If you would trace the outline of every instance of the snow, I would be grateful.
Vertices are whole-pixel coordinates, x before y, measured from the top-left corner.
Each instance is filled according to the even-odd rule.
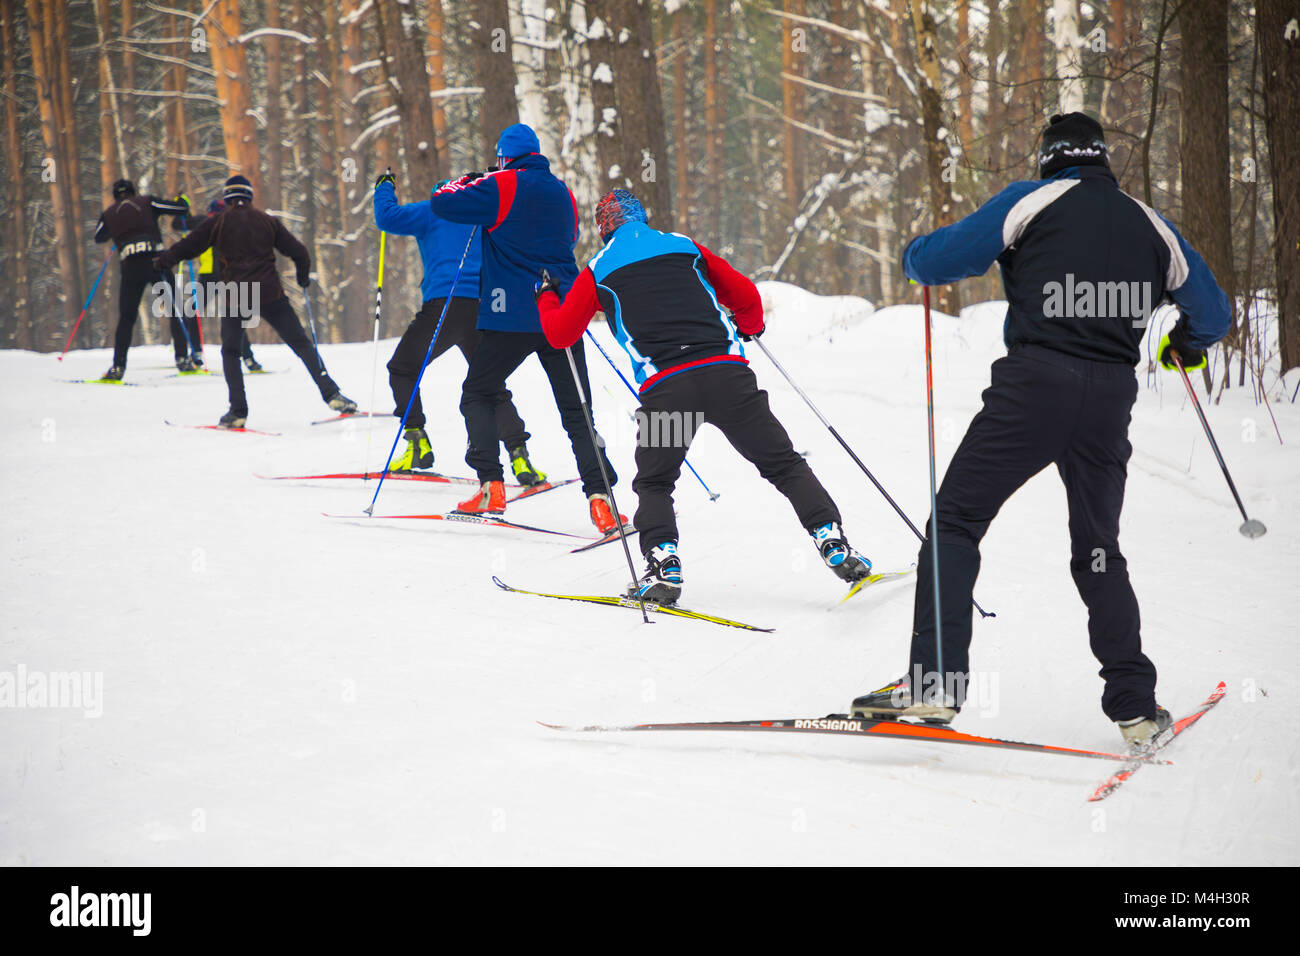
[[[752,735],[563,735],[536,725],[824,715],[903,670],[914,590],[908,581],[881,584],[847,604],[787,507],[714,430],[701,432],[689,458],[720,498],[712,504],[688,472],[677,488],[689,606],[777,629],[765,635],[670,619],[646,627],[635,612],[501,594],[489,578],[547,590],[612,593],[629,575],[618,547],[578,555],[542,536],[434,523],[322,518],[321,511],[358,513],[371,499],[373,484],[264,482],[253,475],[377,468],[395,435],[392,418],[309,427],[329,414],[285,347],[257,345],[258,359],[278,374],[248,377],[252,424],[281,438],[170,428],[162,422],[213,423],[226,406],[221,377],[166,378],[170,346],[132,349],[126,388],[62,384],[108,367],[105,349],[54,356],[3,351],[3,534],[6,593],[0,672],[99,674],[103,708],[25,708],[0,711],[0,865],[171,864],[686,863],[859,864],[868,859],[936,859],[948,864],[1293,864],[1299,861],[1297,833],[1296,646],[1300,411],[1275,400],[1284,446],[1247,390],[1234,388],[1206,411],[1250,512],[1270,533],[1249,542],[1179,380],[1164,374],[1137,401],[1123,537],[1165,706],[1180,714],[1226,679],[1229,697],[1169,753],[1174,766],[1147,768],[1101,806],[1084,801],[1110,767],[1097,761],[896,741]],[[1031,480],[1005,507],[987,536],[977,598],[999,617],[975,623],[974,663],[998,691],[992,706],[961,715],[957,726],[972,733],[1112,750],[1120,740],[1097,706],[1101,687],[1069,575],[1063,489],[1050,471]],[[765,282],[770,348],[918,525],[928,512],[922,323],[917,306],[888,308]],[[851,540],[884,570],[913,562],[917,542],[768,361],[752,347],[753,367],[795,442],[840,504]],[[975,409],[1000,345],[1001,309],[993,302],[935,321],[936,442],[942,470]],[[633,399],[594,349],[587,351],[599,427],[610,444],[623,511],[632,511]],[[511,380],[537,465],[562,478],[575,468],[539,366],[530,360]],[[439,467],[463,474],[464,431],[456,407],[463,360],[448,355],[431,366],[423,392]],[[513,519],[581,534],[588,530],[583,497],[571,486],[509,507]],[[463,488],[386,482],[379,513],[435,512],[453,508]],[[368,343],[322,346],[331,373],[365,406],[375,355]],[[396,295],[385,300],[389,329],[399,321]],[[599,340],[627,368],[604,327]]]

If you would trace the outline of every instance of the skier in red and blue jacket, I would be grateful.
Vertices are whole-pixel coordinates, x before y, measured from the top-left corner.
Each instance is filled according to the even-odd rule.
[[[628,190],[614,189],[597,203],[596,220],[604,245],[564,295],[559,283],[545,275],[537,290],[542,327],[550,344],[560,349],[579,341],[596,311],[604,311],[611,331],[632,361],[641,401],[634,487],[639,499],[634,521],[648,570],[628,593],[664,605],[679,598],[683,581],[672,495],[697,425],[711,423],[790,503],[827,564],[842,579],[852,584],[870,574],[871,563],[850,547],[840,526],[840,512],[770,409],[766,392],[758,388],[740,340],[760,336],[765,328],[761,298],[753,283],[714,253],[685,236],[651,229],[640,201]]]
[[[505,509],[504,479],[494,407],[507,379],[529,355],[536,354],[548,378],[563,425],[570,439],[593,524],[604,534],[620,528],[601,479],[601,451],[589,436],[579,395],[564,350],[552,347],[543,335],[533,289],[543,269],[566,291],[579,273],[573,254],[579,232],[576,202],[568,187],[551,172],[534,130],[522,123],[504,129],[497,143],[498,170],[467,174],[435,191],[431,201],[432,214],[448,222],[478,225],[483,240],[477,327],[481,334],[462,387],[461,409],[469,438],[466,461],[477,473],[481,488],[458,506],[467,512],[501,514]],[[584,355],[579,341],[572,350],[584,394],[590,394]],[[606,459],[605,464],[612,485],[617,477]]]
[[[426,421],[419,393],[413,395],[426,355],[431,361],[457,346],[468,364],[482,335],[476,329],[482,239],[470,226],[441,219],[432,212],[431,199],[405,204],[397,203],[395,177],[388,171],[376,180],[373,202],[376,227],[387,233],[415,237],[424,268],[421,290],[422,305],[403,334],[387,367],[397,417],[401,417],[411,405],[404,432],[407,449],[390,467],[390,472],[432,468],[435,459],[425,427]],[[508,391],[503,389],[496,398],[495,415],[501,440],[511,459],[512,473],[521,485],[530,486],[545,481],[546,476],[532,465],[526,445],[529,435]],[[436,330],[437,340],[431,353],[429,347]]]

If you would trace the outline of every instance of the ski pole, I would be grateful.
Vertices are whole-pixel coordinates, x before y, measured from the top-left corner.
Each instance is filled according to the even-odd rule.
[[[1241,498],[1230,475],[1224,459],[1213,435],[1198,398],[1176,350],[1170,350],[1193,403],[1194,408],[1207,437],[1238,508],[1244,520],[1239,529],[1240,533],[1249,538],[1257,538],[1265,534],[1267,530],[1263,523],[1248,516]]]
[[[911,530],[916,537],[924,543],[925,538],[922,533],[884,488],[847,443],[773,355],[759,337],[753,340],[792,387],[799,395],[842,447]],[[995,613],[986,611],[972,598],[973,607],[984,617],[996,617]]]
[[[110,245],[109,253],[104,262],[86,300],[82,310],[70,334],[64,349],[58,357],[58,361],[61,362],[69,349],[77,331],[89,308],[107,268],[116,249],[116,245]]]
[[[597,438],[590,408],[580,378],[571,347],[566,347],[565,351],[570,367],[574,383],[578,393],[589,435],[600,470],[602,479],[615,519],[618,523],[620,538],[628,565],[634,587],[636,587],[637,577],[627,538],[626,529],[614,497],[612,486],[605,465],[605,458],[602,445]],[[637,596],[644,623],[651,624],[646,609],[644,596],[637,587]]]
[[[185,323],[183,289],[184,283],[178,262],[177,270],[172,277],[173,299],[173,317],[181,328],[182,336],[185,340],[190,355],[194,354],[194,345]]]
[[[193,260],[186,260],[192,286],[195,306],[196,327],[199,339],[199,355],[205,362],[204,349],[205,345],[203,337],[202,321],[203,319],[201,294]]]
[[[926,380],[927,396],[929,473],[931,513],[930,526],[930,542],[932,553],[932,569],[934,600],[936,655],[936,667],[940,682],[941,691],[947,684],[942,655],[940,588],[937,536],[937,507],[933,393],[930,298],[930,286],[922,287],[925,331]]]
[[[588,337],[635,398],[639,399],[639,395],[634,388],[591,332],[587,328],[586,333]],[[711,501],[716,501],[720,494],[712,492],[694,467],[684,457],[684,464],[698,480],[708,495]]]
[[[420,383],[425,370],[432,361],[432,353],[451,301],[469,251],[477,233],[477,224],[472,229],[450,288],[445,299],[443,308],[429,345],[422,365],[404,411],[383,469],[379,474],[379,481],[370,506],[363,510],[368,516],[372,514],[397,445],[405,429],[405,425],[415,398],[419,393]]]
[[[377,374],[378,342],[380,327],[382,300],[382,288],[385,259],[386,237],[386,232],[380,231],[380,243],[374,325],[374,346],[372,356],[372,387],[369,406],[368,417],[373,417],[377,384]],[[371,430],[368,429],[363,464],[363,474],[367,474],[371,441]]]

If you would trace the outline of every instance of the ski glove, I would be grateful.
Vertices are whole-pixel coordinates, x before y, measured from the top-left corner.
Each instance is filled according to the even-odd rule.
[[[1177,322],[1171,331],[1162,338],[1158,348],[1158,361],[1163,368],[1170,371],[1178,370],[1171,353],[1176,353],[1182,363],[1183,369],[1187,371],[1205,368],[1208,362],[1205,351],[1191,346],[1187,341],[1186,317]]]
[[[549,274],[544,268],[541,272],[541,280],[535,286],[535,302],[544,292],[551,292],[562,298],[558,284]]]
[[[757,331],[752,333],[748,333],[738,330],[738,334],[742,341],[749,342],[759,338],[767,330],[765,325]]]
[[[385,184],[392,184],[395,189],[396,180],[390,169],[380,176],[379,176],[374,185],[376,189]]]
[[[297,276],[297,282],[301,289],[307,289],[311,284],[311,279],[309,275],[301,274]]]

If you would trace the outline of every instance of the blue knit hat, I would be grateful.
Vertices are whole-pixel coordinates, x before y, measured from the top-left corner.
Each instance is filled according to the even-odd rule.
[[[229,202],[236,200],[246,200],[251,202],[253,198],[253,191],[250,181],[242,175],[236,175],[231,177],[226,181],[223,192],[223,199]]]
[[[604,195],[598,202],[595,213],[595,218],[602,241],[607,242],[612,234],[621,226],[632,221],[647,223],[647,216],[643,206],[633,193],[625,189],[617,188]]]
[[[540,145],[538,137],[532,128],[525,124],[519,123],[506,128],[500,136],[496,145],[497,156],[507,159],[514,159],[532,153],[540,152]]]

